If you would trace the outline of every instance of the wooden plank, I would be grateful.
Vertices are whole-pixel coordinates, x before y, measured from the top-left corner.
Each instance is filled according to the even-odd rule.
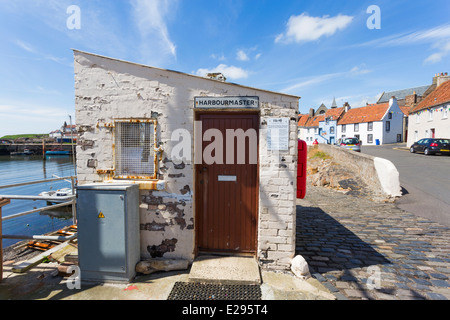
[[[39,264],[47,257],[53,253],[65,247],[69,244],[69,240],[51,249],[46,251],[31,259],[20,263],[12,267],[12,272],[19,273],[23,273]]]

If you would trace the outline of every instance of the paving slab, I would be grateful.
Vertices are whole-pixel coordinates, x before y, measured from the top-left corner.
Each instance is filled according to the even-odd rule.
[[[255,258],[251,257],[219,256],[201,256],[193,261],[189,276],[189,281],[229,284],[237,283],[240,284],[261,284],[261,279],[259,266]]]

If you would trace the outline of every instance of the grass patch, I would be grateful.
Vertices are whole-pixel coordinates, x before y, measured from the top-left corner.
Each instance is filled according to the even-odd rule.
[[[7,135],[0,138],[0,139],[7,140],[13,140],[21,138],[39,139],[48,138],[49,136],[49,134],[20,134],[18,135]]]
[[[327,159],[331,159],[331,157],[328,153],[324,152],[319,149],[313,149],[308,152],[308,158],[312,159],[317,158],[323,159],[323,160]]]

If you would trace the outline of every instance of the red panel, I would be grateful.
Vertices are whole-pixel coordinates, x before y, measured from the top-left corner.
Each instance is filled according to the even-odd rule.
[[[307,166],[307,145],[305,141],[299,139],[298,142],[298,156],[297,179],[297,198],[302,199],[306,196],[306,192]]]

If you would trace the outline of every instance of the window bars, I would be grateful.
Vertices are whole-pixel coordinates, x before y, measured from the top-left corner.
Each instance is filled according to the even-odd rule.
[[[155,150],[156,145],[155,141],[156,133],[156,121],[148,120],[141,121],[137,120],[120,120],[115,122],[115,179],[156,179],[156,168],[157,154]]]

